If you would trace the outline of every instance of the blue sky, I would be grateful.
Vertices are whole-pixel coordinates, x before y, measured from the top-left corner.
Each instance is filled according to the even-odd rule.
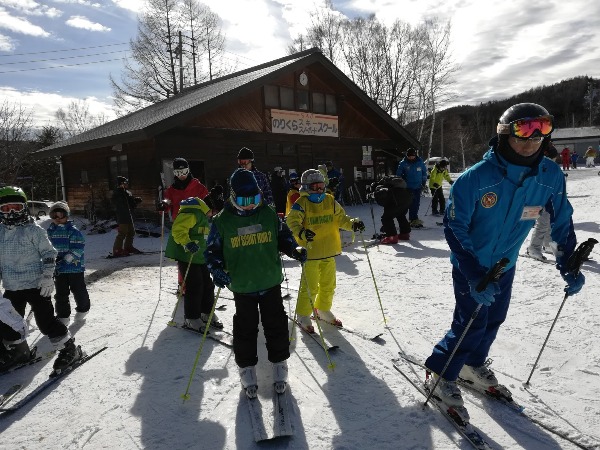
[[[344,0],[333,2],[335,8],[349,17],[374,13],[383,21],[390,23],[396,18],[414,24],[433,14],[452,21],[452,55],[460,67],[457,78],[458,103],[473,103],[503,98],[539,85],[550,84],[579,75],[587,75],[600,78],[600,36],[598,22],[600,3],[589,0],[547,1],[542,4],[521,0],[497,4],[476,0],[418,0]],[[143,0],[0,0],[0,95],[4,101],[17,102],[32,110],[36,126],[52,123],[54,111],[74,100],[86,100],[93,112],[111,115],[112,101],[109,74],[118,79],[123,65],[121,59],[128,54],[128,41],[137,34],[137,14],[143,6]],[[226,56],[241,69],[284,56],[294,36],[306,27],[314,0],[205,0],[206,4],[223,19],[223,28],[227,39]]]

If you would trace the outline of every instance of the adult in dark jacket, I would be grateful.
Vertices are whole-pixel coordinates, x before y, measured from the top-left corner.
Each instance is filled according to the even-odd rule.
[[[262,172],[256,169],[254,162],[254,155],[253,151],[245,147],[243,147],[238,153],[237,159],[238,167],[252,172],[262,193],[263,201],[265,204],[274,206],[274,199],[269,181],[266,175]]]
[[[423,223],[418,217],[422,189],[426,186],[427,178],[427,169],[422,159],[417,154],[415,149],[411,148],[407,150],[406,156],[399,164],[396,175],[402,178],[406,181],[407,187],[412,191],[413,195],[412,202],[409,209],[409,219],[411,227],[416,228],[422,227]]]
[[[408,209],[411,204],[413,194],[407,187],[405,181],[399,177],[386,176],[371,186],[375,201],[380,205],[384,207],[384,211],[381,217],[382,228],[385,236],[381,241],[382,244],[390,245],[397,244],[399,240],[409,240],[411,228],[406,216]],[[400,233],[397,234],[394,218],[398,221]]]
[[[133,253],[142,253],[132,245],[135,233],[132,210],[142,201],[140,197],[134,197],[128,189],[128,179],[118,175],[117,180],[118,187],[113,191],[112,202],[115,208],[116,214],[116,219],[118,226],[118,231],[113,246],[113,256],[126,256]]]
[[[271,186],[275,205],[276,213],[285,215],[288,187],[287,181],[284,176],[284,170],[280,167],[275,167],[274,171],[271,178]]]

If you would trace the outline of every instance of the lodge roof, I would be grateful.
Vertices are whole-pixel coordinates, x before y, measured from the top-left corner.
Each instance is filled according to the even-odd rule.
[[[340,70],[324,56],[319,49],[313,48],[199,84],[185,89],[179,94],[129,114],[37,151],[36,156],[41,157],[56,156],[125,143],[148,139],[153,137],[201,114],[209,111],[236,97],[246,94],[274,80],[282,75],[314,63],[319,63],[331,72],[337,79],[358,96],[360,100],[413,146],[419,146],[418,141],[370,98]]]

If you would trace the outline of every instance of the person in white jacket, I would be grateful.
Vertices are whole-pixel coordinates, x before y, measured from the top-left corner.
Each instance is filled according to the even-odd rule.
[[[57,252],[49,241],[46,231],[35,222],[28,212],[26,195],[20,187],[6,186],[0,189],[0,277],[4,290],[4,297],[8,299],[18,314],[23,318],[27,304],[30,306],[40,331],[49,338],[55,348],[60,350],[54,364],[54,371],[59,372],[82,357],[82,351],[75,344],[67,328],[55,315],[51,297],[54,287],[54,275]],[[0,323],[0,337],[2,341],[0,348],[0,374],[31,359],[32,355],[26,340],[22,333],[15,331],[9,324]]]

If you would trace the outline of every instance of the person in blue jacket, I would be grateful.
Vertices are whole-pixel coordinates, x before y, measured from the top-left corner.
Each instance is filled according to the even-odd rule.
[[[451,328],[440,342],[436,344],[425,364],[429,370],[427,383],[430,390],[437,380],[478,305],[482,305],[433,393],[446,404],[465,413],[461,393],[455,382],[459,377],[481,391],[498,391],[511,395],[505,387],[501,386],[486,360],[500,326],[506,318],[511,296],[517,258],[522,244],[543,209],[549,212],[552,225],[551,238],[558,244],[557,267],[566,283],[565,292],[572,296],[580,291],[585,281],[584,274],[571,274],[567,262],[577,245],[572,219],[573,209],[567,198],[565,178],[557,164],[543,156],[553,129],[553,118],[543,106],[531,103],[521,103],[508,108],[499,119],[497,134],[490,142],[490,148],[481,161],[462,174],[451,188],[449,202],[444,218],[445,236],[451,251],[452,275],[456,303]],[[476,287],[490,268],[504,256],[510,260],[500,277],[482,292],[477,292]]]
[[[420,204],[421,192],[426,185],[427,181],[427,169],[422,159],[417,155],[417,151],[413,148],[409,148],[404,159],[399,164],[395,175],[402,178],[406,181],[407,187],[412,193],[412,202],[409,208],[409,221],[412,228],[419,228],[423,227],[423,223],[418,216]]]

